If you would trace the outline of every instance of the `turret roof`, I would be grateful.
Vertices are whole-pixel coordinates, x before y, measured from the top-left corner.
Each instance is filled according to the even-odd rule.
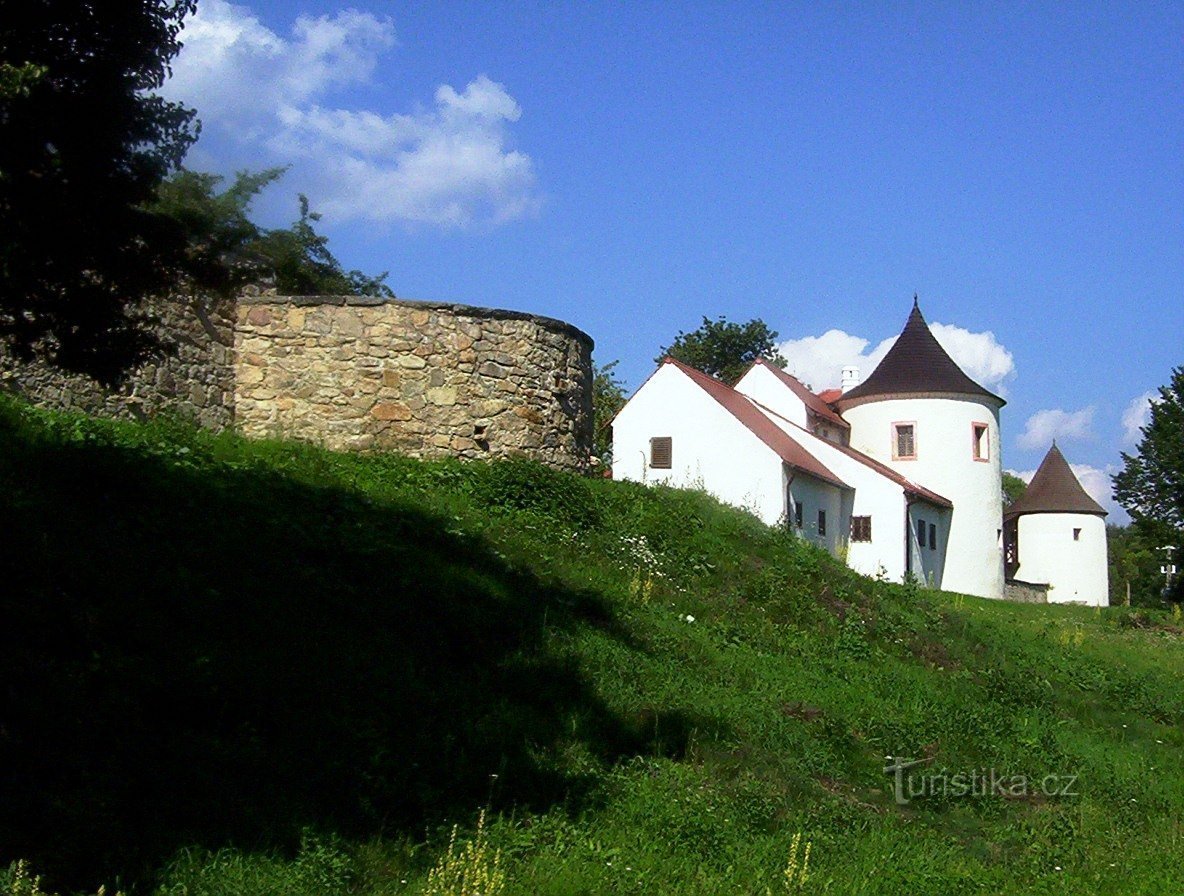
[[[880,363],[865,381],[844,393],[835,401],[840,410],[862,399],[938,393],[981,395],[1003,404],[1003,400],[976,383],[959,368],[934,337],[923,317],[915,297],[913,308],[899,337]]]
[[[1025,494],[1005,510],[1005,518],[1010,519],[1023,514],[1042,513],[1074,513],[1106,516],[1107,512],[1085,492],[1066,460],[1054,442],[1029,484]]]

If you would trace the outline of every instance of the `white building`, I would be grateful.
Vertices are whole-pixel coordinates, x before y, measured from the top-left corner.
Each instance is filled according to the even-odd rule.
[[[1005,516],[1006,565],[1009,580],[1048,586],[1048,602],[1071,602],[1099,606],[1108,606],[1108,571],[1105,511],[1084,490],[1054,442],[1022,497],[1007,508]]]
[[[613,478],[704,488],[726,502],[749,509],[768,524],[785,524],[839,556],[860,572],[900,580],[912,577],[936,588],[995,598],[1004,594],[1003,532],[999,416],[1004,401],[971,380],[940,347],[915,304],[903,331],[885,358],[862,384],[852,370],[843,370],[844,389],[816,395],[795,378],[760,360],[732,387],[668,358],[634,395],[613,421]],[[1106,592],[1103,525],[1101,594]],[[1085,523],[1070,528],[1093,532]]]

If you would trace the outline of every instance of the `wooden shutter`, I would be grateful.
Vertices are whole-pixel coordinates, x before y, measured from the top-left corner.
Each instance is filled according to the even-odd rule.
[[[650,460],[650,468],[663,469],[672,469],[672,437],[655,437],[650,440],[651,455]]]

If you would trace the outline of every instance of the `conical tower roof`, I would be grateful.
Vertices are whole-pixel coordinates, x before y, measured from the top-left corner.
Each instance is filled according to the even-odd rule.
[[[1024,495],[1005,509],[1005,517],[1009,519],[1023,514],[1042,513],[1074,513],[1106,516],[1107,512],[1085,492],[1062,454],[1054,442],[1032,479]]]
[[[835,402],[840,409],[869,399],[931,394],[957,394],[982,396],[1004,405],[1004,401],[969,378],[950,357],[934,337],[922,315],[915,296],[914,305],[903,330],[895,343],[872,373],[865,381],[846,392]]]

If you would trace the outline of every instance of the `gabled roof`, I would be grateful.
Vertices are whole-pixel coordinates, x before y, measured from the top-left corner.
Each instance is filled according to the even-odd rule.
[[[987,397],[1003,405],[1003,400],[970,379],[946,353],[928,327],[914,298],[914,305],[902,332],[890,350],[868,378],[842,395],[836,402],[840,410],[866,399],[926,394],[961,394]]]
[[[838,426],[849,429],[850,425],[831,408],[817,395],[813,393],[795,377],[791,375],[762,358],[758,358],[751,367],[761,366],[769,371],[793,391],[796,396],[804,403],[809,410],[826,420]]]
[[[840,398],[843,394],[842,389],[836,388],[832,388],[821,391],[817,396],[820,400],[828,405],[832,404]]]
[[[950,500],[939,494],[912,482],[888,466],[843,444],[820,439],[826,446],[839,452],[864,465],[900,486],[906,494],[925,501],[935,506],[952,509],[954,505]],[[797,424],[761,404],[754,402],[764,413],[783,421],[788,425],[801,429]],[[812,438],[820,438],[808,432]]]
[[[1043,513],[1074,513],[1106,516],[1107,512],[1085,492],[1068,463],[1054,442],[1029,484],[1025,494],[1005,510],[1005,518],[1010,519],[1024,514]]]
[[[721,405],[786,463],[805,473],[845,489],[852,488],[762,413],[752,401],[729,386],[668,356],[663,363],[673,365]]]

